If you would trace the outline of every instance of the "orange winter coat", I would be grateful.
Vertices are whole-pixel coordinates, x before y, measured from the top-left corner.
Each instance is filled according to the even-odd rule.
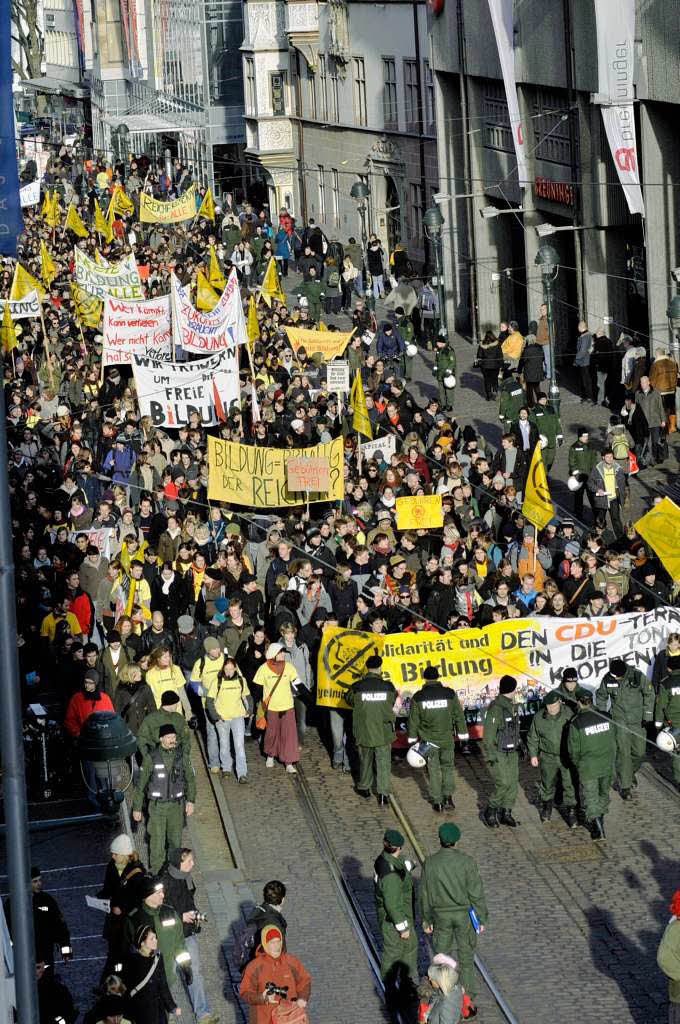
[[[288,987],[288,1000],[302,998],[308,1002],[311,990],[311,977],[299,960],[295,957],[284,952],[277,958],[273,958],[260,947],[254,959],[248,965],[244,971],[240,987],[240,996],[250,1007],[249,1024],[271,1024],[272,1004],[263,1002],[263,994],[268,981],[280,987]]]

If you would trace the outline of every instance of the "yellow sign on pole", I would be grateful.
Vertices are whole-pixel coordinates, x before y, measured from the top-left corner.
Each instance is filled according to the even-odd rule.
[[[397,497],[396,502],[397,530],[442,528],[443,521],[442,494],[435,495],[421,495],[402,497]]]
[[[659,503],[634,524],[636,531],[650,546],[658,556],[674,581],[680,581],[680,509],[669,497],[665,497]]]

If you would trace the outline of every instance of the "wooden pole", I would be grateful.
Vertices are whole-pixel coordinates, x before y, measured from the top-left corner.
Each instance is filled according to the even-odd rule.
[[[43,332],[44,346],[46,356],[48,372],[48,376],[51,390],[55,392],[54,376],[48,337],[45,324],[42,299],[40,297],[39,302],[40,318]]]
[[[532,562],[532,573],[535,574],[536,570],[537,546],[537,527],[538,526],[534,525],[534,542]]]

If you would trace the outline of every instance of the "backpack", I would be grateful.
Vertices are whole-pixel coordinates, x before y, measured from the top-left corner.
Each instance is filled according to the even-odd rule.
[[[240,971],[243,972],[249,963],[254,959],[259,939],[259,935],[260,929],[256,923],[240,923],[234,926],[234,945],[233,960]],[[264,909],[258,905],[255,909]]]
[[[629,455],[630,447],[624,432],[618,432],[620,433],[613,434],[611,439],[612,449],[615,460],[627,460]]]

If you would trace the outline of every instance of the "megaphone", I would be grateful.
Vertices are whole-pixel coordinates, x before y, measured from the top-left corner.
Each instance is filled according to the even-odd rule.
[[[409,748],[407,755],[407,761],[411,767],[418,768],[424,768],[426,765],[426,758],[430,750],[436,748],[436,744],[431,743],[428,741],[418,741]]]
[[[668,727],[661,730],[656,737],[656,744],[659,749],[666,753],[672,754],[677,752],[680,745],[680,728],[675,729]]]

